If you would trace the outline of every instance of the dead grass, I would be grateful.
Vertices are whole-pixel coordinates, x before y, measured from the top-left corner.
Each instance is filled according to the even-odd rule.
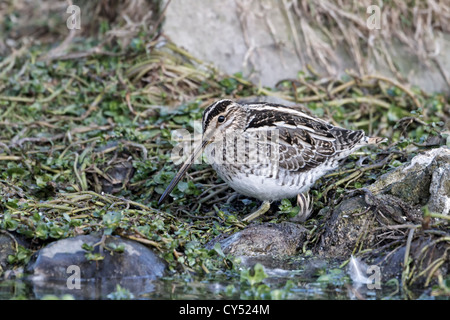
[[[302,65],[311,63],[325,74],[336,76],[342,68],[339,55],[346,53],[354,63],[359,76],[371,74],[380,66],[387,66],[398,81],[405,81],[404,73],[395,62],[394,56],[398,54],[407,55],[417,59],[417,63],[424,64],[429,70],[437,68],[450,88],[450,76],[440,57],[444,54],[440,45],[443,37],[450,32],[450,4],[446,1],[433,0],[419,1],[410,0],[376,1],[367,0],[359,1],[328,0],[312,1],[303,0],[279,1],[278,5],[271,3],[256,3],[236,0],[237,9],[245,40],[249,49],[248,61],[252,59],[251,53],[255,51],[255,45],[252,41],[247,25],[255,16],[264,18],[271,37],[277,42],[278,38],[283,38],[276,34],[276,28],[272,24],[269,13],[274,10],[281,10],[285,18],[285,24],[295,51]],[[369,29],[366,21],[374,12],[367,13],[367,8],[372,5],[378,5],[380,9],[380,29]]]

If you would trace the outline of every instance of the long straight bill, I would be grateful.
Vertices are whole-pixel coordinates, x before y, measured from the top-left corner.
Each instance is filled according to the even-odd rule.
[[[206,139],[202,141],[202,142],[194,151],[191,155],[184,163],[178,172],[172,180],[160,198],[158,202],[159,206],[164,200],[167,196],[171,192],[181,179],[192,164],[193,164],[195,159],[201,154],[203,150],[210,142],[208,139]]]

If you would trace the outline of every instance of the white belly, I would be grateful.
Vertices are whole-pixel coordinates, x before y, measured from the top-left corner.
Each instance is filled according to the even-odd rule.
[[[295,197],[299,194],[308,191],[315,181],[331,170],[337,167],[337,159],[328,161],[311,170],[302,172],[292,172],[274,165],[263,166],[271,161],[263,161],[259,164],[243,166],[215,161],[222,158],[214,158],[211,152],[212,148],[212,144],[206,147],[205,153],[209,162],[221,178],[232,188],[238,193],[264,201],[272,201]]]
[[[276,177],[270,174],[254,174],[242,172],[238,172],[230,175],[230,169],[224,166],[211,164],[219,176],[232,188],[239,193],[254,198],[265,201],[272,201],[295,197],[301,193],[307,192],[314,183],[318,179],[328,172],[334,167],[326,166],[320,166],[311,171],[296,174],[282,169],[277,172]]]
[[[246,176],[245,174],[240,173],[233,179],[227,182],[229,186],[239,193],[251,197],[261,200],[271,201],[294,197],[298,194],[308,190],[310,185],[299,186],[293,185],[281,185],[280,182],[272,178],[268,178],[263,176],[250,175]]]

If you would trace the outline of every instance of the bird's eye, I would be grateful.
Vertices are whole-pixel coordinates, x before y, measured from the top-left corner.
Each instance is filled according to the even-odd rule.
[[[218,122],[221,123],[223,123],[225,121],[225,117],[223,116],[219,116],[218,118]]]

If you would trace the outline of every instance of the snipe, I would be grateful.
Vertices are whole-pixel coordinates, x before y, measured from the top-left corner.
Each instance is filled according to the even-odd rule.
[[[174,188],[197,157],[204,151],[209,162],[221,178],[238,193],[264,201],[261,207],[242,220],[249,221],[266,212],[273,201],[297,196],[297,200],[300,207],[300,220],[306,220],[312,211],[308,191],[315,181],[338,166],[339,161],[361,147],[382,142],[385,139],[374,137],[367,137],[362,130],[355,131],[334,126],[322,120],[285,106],[267,103],[240,104],[231,100],[219,100],[205,109],[202,120],[203,135],[201,143],[184,163],[162,195],[158,203],[159,205]]]

